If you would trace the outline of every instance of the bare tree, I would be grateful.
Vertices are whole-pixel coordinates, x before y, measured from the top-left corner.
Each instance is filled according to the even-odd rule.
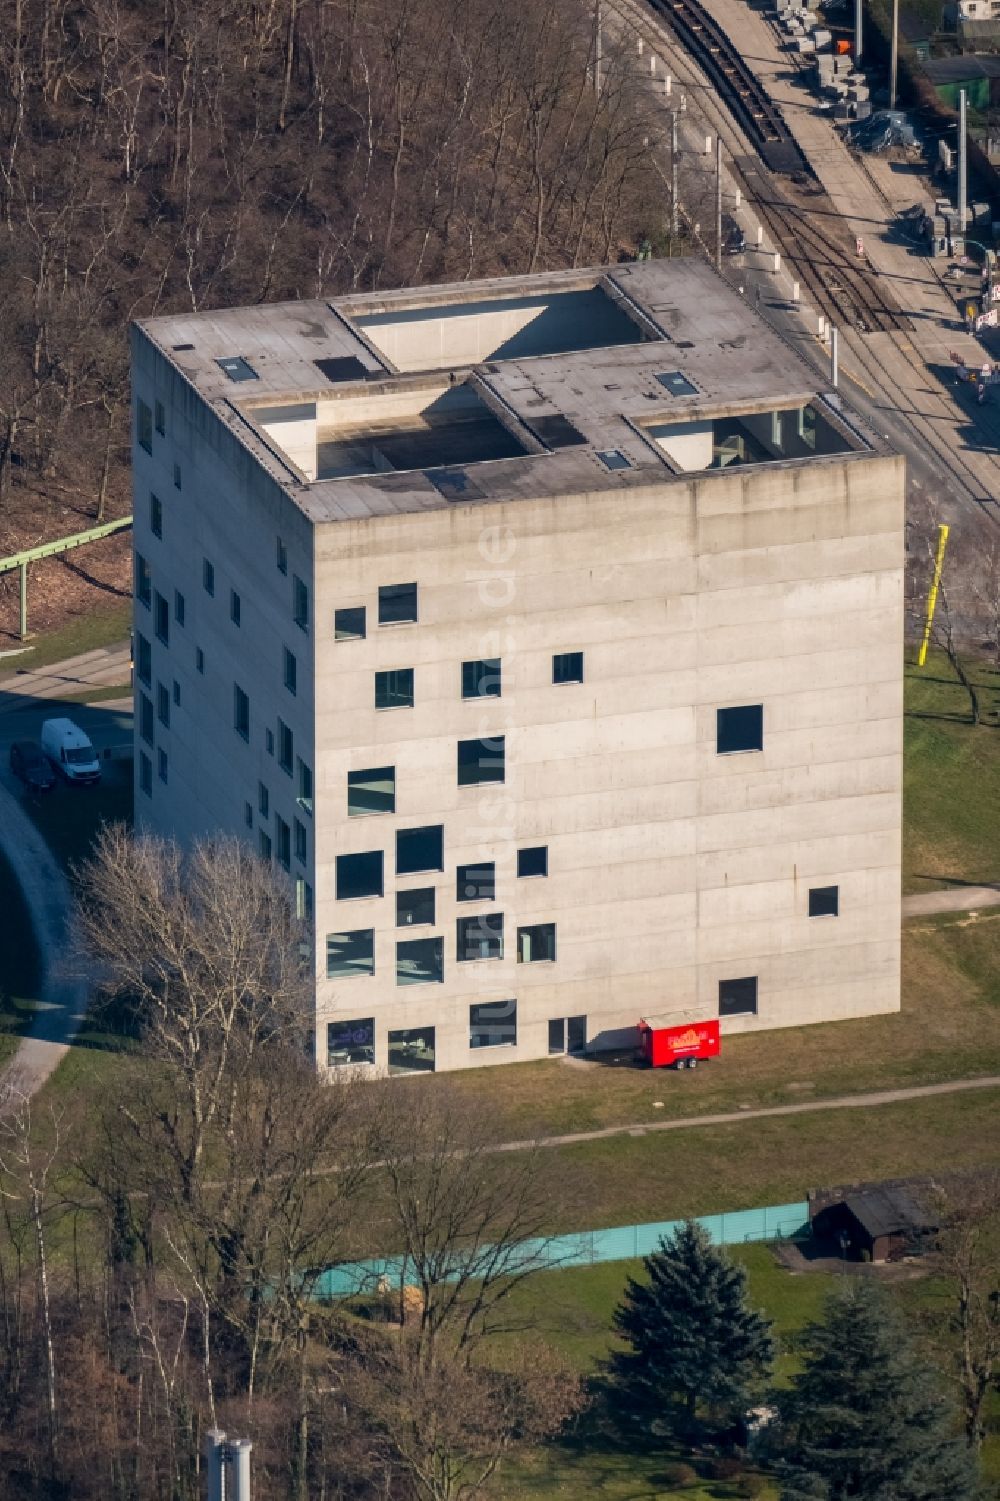
[[[943,1279],[951,1297],[946,1353],[961,1394],[966,1436],[970,1447],[980,1448],[985,1434],[983,1409],[1000,1367],[1000,1173],[994,1170],[969,1178],[953,1179],[936,1194],[942,1222],[931,1260],[935,1270]]]

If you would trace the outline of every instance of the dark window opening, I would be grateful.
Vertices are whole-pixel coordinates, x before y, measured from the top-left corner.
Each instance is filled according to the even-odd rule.
[[[258,379],[258,375],[244,357],[227,357],[214,361],[227,377],[234,382],[243,382]]]
[[[293,772],[294,750],[294,739],[292,729],[279,718],[277,722],[278,734],[278,763],[282,770],[291,777]]]
[[[548,875],[548,851],[546,846],[522,848],[517,853],[517,874],[519,878],[526,877],[544,877]]]
[[[164,683],[157,683],[157,717],[163,726],[169,729],[170,715],[170,691]]]
[[[154,403],[154,414],[155,430],[158,435],[165,436],[165,411],[162,402],[156,400]]]
[[[150,527],[153,535],[158,539],[162,539],[163,531],[163,516],[162,501],[154,494],[150,494]]]
[[[174,615],[176,623],[183,628],[185,621],[185,599],[183,594],[175,590],[174,595]]]
[[[474,864],[461,865],[457,869],[457,879],[456,900],[460,902],[477,900],[490,901],[495,900],[495,862],[481,862]]]
[[[424,983],[443,983],[443,939],[438,937],[396,942],[396,983],[400,986]]]
[[[435,921],[435,889],[431,887],[397,892],[396,899],[396,926],[433,925]]]
[[[276,564],[278,571],[287,575],[288,563],[287,549],[281,537],[277,535],[276,540]]]
[[[379,672],[375,673],[375,708],[379,710],[412,707],[414,703],[414,669],[407,668]]]
[[[152,594],[151,575],[148,563],[140,554],[135,553],[135,592],[137,598],[147,609],[151,608]]]
[[[311,768],[299,757],[297,761],[298,775],[298,790],[297,803],[306,813],[313,814],[313,780]]]
[[[136,632],[136,673],[140,680],[147,686],[151,686],[152,674],[152,650],[150,641],[140,633]]]
[[[417,586],[415,582],[388,586],[380,586],[378,593],[378,625],[417,622]]]
[[[295,696],[297,690],[297,658],[286,646],[283,650],[283,678],[285,689]]]
[[[234,727],[236,731],[244,740],[249,741],[250,735],[250,705],[248,695],[240,686],[234,684]]]
[[[259,852],[261,859],[269,863],[272,858],[272,842],[270,836],[263,830],[258,830],[258,842]]]
[[[214,566],[209,560],[203,559],[203,587],[205,591],[210,596],[214,596],[215,590],[215,573]]]
[[[329,1067],[375,1063],[374,1033],[374,1018],[363,1019],[336,1021],[329,1022],[327,1026],[327,1063]]]
[[[467,699],[479,697],[501,697],[501,659],[482,659],[462,663],[462,698]]]
[[[414,1072],[435,1070],[435,1027],[431,1027],[391,1030],[388,1035],[388,1070],[390,1075]]]
[[[297,576],[293,576],[293,618],[296,625],[306,633],[309,628],[309,598],[307,585]]]
[[[275,815],[274,825],[275,829],[276,853],[276,858],[278,862],[286,871],[290,869],[291,859],[291,831],[289,826],[280,816]]]
[[[157,751],[158,759],[158,777],[165,785],[168,781],[168,759],[166,751],[162,748]]]
[[[196,650],[196,670],[200,675],[204,675],[205,665],[204,652],[199,646]]]
[[[336,895],[338,899],[347,900],[383,895],[383,852],[379,850],[336,857]]]
[[[503,783],[505,779],[505,736],[457,742],[457,778],[459,786],[476,785],[490,783]]]
[[[251,802],[245,802],[244,809],[244,821],[247,828],[252,830],[253,826],[253,808]]]
[[[517,1004],[516,1000],[470,1004],[470,1047],[515,1046],[517,1041]]]
[[[374,974],[374,930],[354,930],[327,935],[326,944],[327,949],[326,972],[328,978]]]
[[[808,913],[810,917],[839,916],[839,886],[833,885],[824,887],[810,888],[808,899]]]
[[[753,1014],[757,1014],[758,1000],[758,977],[754,976],[719,981],[719,1017]]]
[[[577,651],[553,655],[552,660],[552,684],[582,683],[584,675],[584,657],[582,652]]]
[[[598,451],[597,457],[609,471],[616,471],[631,468],[631,461],[619,450]]]
[[[298,819],[293,819],[294,835],[294,847],[295,857],[298,863],[307,864],[307,835],[305,827]]]
[[[153,433],[151,408],[142,400],[137,398],[136,407],[136,426],[137,442],[148,454],[152,455],[152,439]]]
[[[263,782],[258,782],[258,810],[260,817],[266,819],[269,815],[269,791],[267,787]]]
[[[238,628],[241,624],[241,597],[235,590],[231,590],[230,601],[230,612],[232,621]]]
[[[517,959],[519,963],[554,962],[556,957],[556,923],[547,923],[520,927],[517,931]]]
[[[678,371],[663,373],[658,373],[655,378],[671,395],[678,396],[698,395],[697,387]]]
[[[745,705],[717,710],[717,753],[725,754],[763,750],[763,705]]]
[[[361,816],[395,811],[395,767],[391,766],[352,771],[348,773],[348,816]]]
[[[326,379],[332,383],[367,379],[369,372],[367,367],[355,356],[341,356],[314,360],[315,366]]]
[[[169,609],[168,600],[155,591],[154,600],[154,626],[156,638],[165,646],[169,646]]]
[[[366,610],[363,606],[339,609],[334,612],[335,640],[366,639]]]
[[[439,871],[443,869],[443,825],[437,825],[402,830],[398,830],[396,836],[396,874],[404,874],[428,871]]]
[[[503,959],[504,918],[502,913],[492,912],[457,918],[457,935],[456,958],[460,963],[484,959]]]
[[[154,713],[152,700],[144,694],[140,694],[140,710],[139,721],[141,738],[152,746],[154,742]]]
[[[548,1051],[550,1055],[566,1053],[566,1018],[558,1018],[548,1020]]]

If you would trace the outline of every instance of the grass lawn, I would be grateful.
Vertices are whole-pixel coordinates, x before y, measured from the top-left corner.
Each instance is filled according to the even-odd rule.
[[[985,884],[1000,879],[1000,728],[996,723],[1000,702],[1000,674],[978,662],[969,669],[980,688],[984,715],[993,722],[972,727],[969,721],[969,700],[942,656],[930,656],[924,670],[908,662],[906,668],[903,893],[934,889],[953,884]]]
[[[132,604],[120,602],[75,618],[59,629],[23,643],[32,649],[22,652],[18,650],[21,645],[14,637],[0,637],[0,651],[18,651],[18,655],[0,658],[0,677],[49,665],[127,639],[131,628]]]

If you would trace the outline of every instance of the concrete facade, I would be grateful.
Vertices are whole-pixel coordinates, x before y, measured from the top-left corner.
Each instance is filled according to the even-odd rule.
[[[136,548],[151,605],[136,599],[137,672],[150,646],[149,685],[137,684],[137,819],[186,841],[222,827],[280,856],[279,819],[289,831],[289,869],[316,931],[317,1058],[400,1069],[450,1068],[536,1058],[563,1047],[620,1045],[643,1013],[698,1009],[732,1033],[892,1011],[899,1003],[904,466],[819,394],[810,373],[705,266],[676,261],[579,275],[535,278],[356,301],[157,319],[134,330]],[[435,467],[426,452],[490,452],[486,422],[435,423],[451,318],[462,328],[454,348],[481,363],[449,372],[517,439],[518,454]],[[588,348],[579,299],[599,283],[625,310],[635,334],[608,348]],[[394,767],[394,811],[348,814],[348,774]],[[421,827],[443,830],[441,868],[396,874],[396,833]],[[762,749],[720,753],[718,710],[761,705]],[[338,858],[383,853],[382,895],[338,896]],[[502,736],[503,782],[458,785],[457,744],[483,738],[497,761]],[[327,936],[372,933],[372,964],[327,976]],[[502,956],[458,959],[458,919],[489,916],[487,949],[498,948],[497,915],[503,915]],[[533,346],[530,319],[495,314],[505,295],[534,317],[551,288],[574,293],[574,323],[548,308]],[[380,588],[416,583],[417,621],[378,625]],[[397,953],[397,943],[441,939],[442,979],[403,983],[425,971]],[[500,696],[463,697],[462,663],[500,660]],[[413,706],[376,708],[375,673],[413,671]],[[457,868],[495,865],[495,896],[470,901]],[[365,367],[328,385],[296,366],[319,355]],[[518,929],[555,924],[555,959],[535,960]],[[436,310],[422,385],[411,329],[429,303]],[[365,608],[366,636],[335,639],[335,612]],[[582,652],[582,681],[554,682],[554,656]],[[316,481],[326,438],[352,473]],[[547,875],[518,875],[518,850],[547,850]],[[231,384],[216,361],[242,356],[257,376]],[[667,394],[656,372],[682,373],[688,392]],[[405,451],[425,456],[419,470],[384,466]],[[294,739],[290,771],[280,768],[283,723]],[[485,331],[472,336],[463,308],[474,300]],[[568,420],[575,436],[537,421],[537,411]],[[620,337],[606,309],[595,320],[602,338]],[[471,1047],[471,1006],[516,1002],[476,1018]],[[295,655],[295,693],[286,686],[286,651]],[[247,695],[249,726],[243,725],[235,687]],[[512,353],[496,352],[497,327]]]

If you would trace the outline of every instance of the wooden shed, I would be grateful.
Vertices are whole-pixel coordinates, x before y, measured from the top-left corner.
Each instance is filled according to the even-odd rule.
[[[811,1201],[810,1214],[814,1237],[840,1247],[843,1253],[855,1259],[882,1262],[897,1260],[905,1255],[920,1254],[938,1228],[936,1218],[919,1189],[909,1185],[885,1184],[846,1190],[836,1196],[817,1196]]]

